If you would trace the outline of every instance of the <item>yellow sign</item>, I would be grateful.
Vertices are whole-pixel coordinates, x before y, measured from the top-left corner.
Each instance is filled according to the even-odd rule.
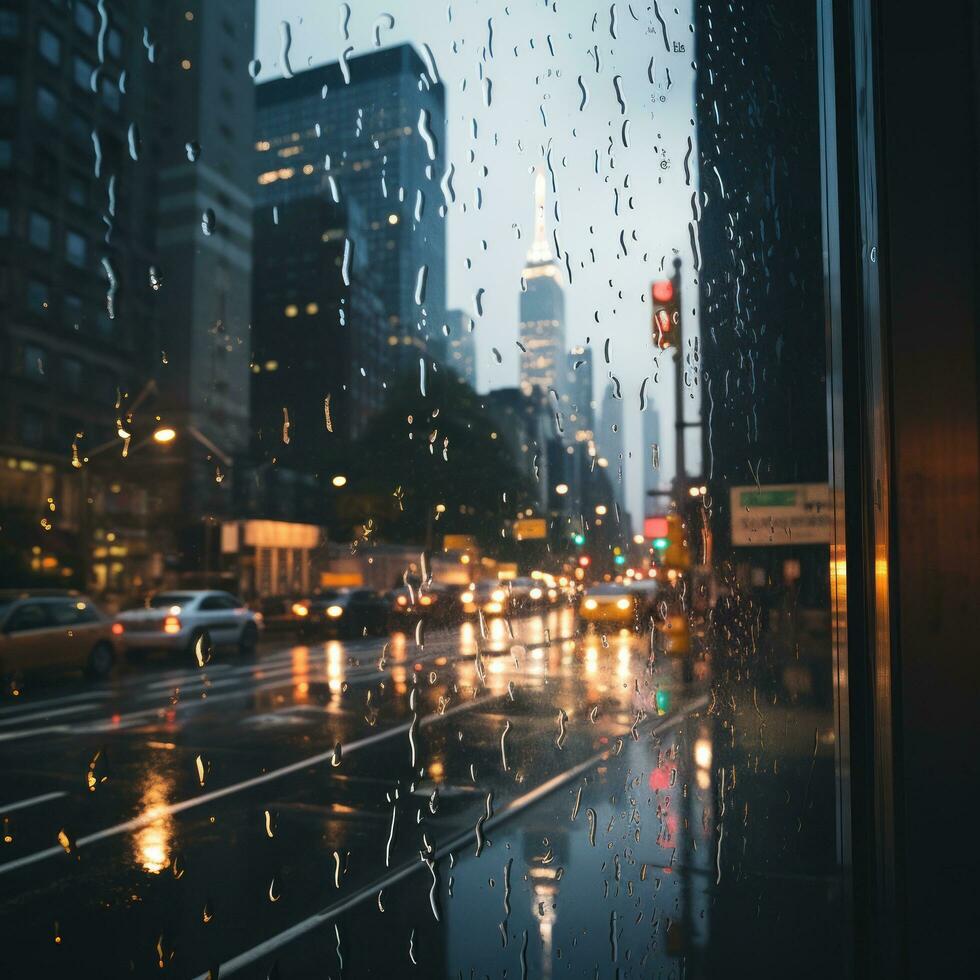
[[[321,588],[358,587],[364,584],[363,574],[357,572],[321,572],[319,577],[320,581]]]
[[[513,533],[515,538],[520,541],[524,540],[543,539],[547,538],[547,521],[543,518],[526,518],[515,521],[513,528]]]
[[[477,546],[476,538],[471,535],[459,534],[446,534],[443,540],[443,551],[477,551]]]

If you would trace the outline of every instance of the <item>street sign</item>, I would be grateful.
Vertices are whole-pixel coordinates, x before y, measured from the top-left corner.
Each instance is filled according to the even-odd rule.
[[[443,541],[443,550],[447,552],[450,551],[477,551],[477,543],[476,539],[473,535],[461,534],[445,534]]]
[[[518,541],[540,539],[545,539],[547,536],[547,520],[543,518],[524,518],[516,521],[513,526],[513,535]]]
[[[830,488],[825,483],[731,487],[730,494],[733,546],[790,546],[796,544],[821,544],[830,542],[832,521]]]

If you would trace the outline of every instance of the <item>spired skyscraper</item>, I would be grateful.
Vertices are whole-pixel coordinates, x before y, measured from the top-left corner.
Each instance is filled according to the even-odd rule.
[[[545,215],[546,197],[545,174],[539,169],[535,178],[535,221],[534,238],[523,273],[525,287],[520,300],[520,342],[523,347],[520,370],[520,388],[529,395],[535,386],[546,392],[550,388],[558,390],[562,387],[566,370],[567,355],[564,320],[564,297],[561,285],[561,270],[548,241]]]

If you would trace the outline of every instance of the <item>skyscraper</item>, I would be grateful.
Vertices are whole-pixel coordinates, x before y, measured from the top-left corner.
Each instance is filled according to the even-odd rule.
[[[626,463],[624,448],[623,417],[623,399],[616,396],[616,387],[613,381],[609,381],[604,391],[597,445],[600,455],[608,460],[608,470],[614,493],[621,512],[624,512]]]
[[[545,391],[550,388],[557,390],[563,385],[566,363],[566,352],[564,318],[564,297],[561,285],[561,269],[554,256],[547,236],[546,213],[546,177],[540,169],[535,175],[535,209],[534,238],[523,273],[524,287],[520,300],[520,343],[524,349],[521,354],[520,387],[528,395],[535,385]]]
[[[259,159],[256,190],[258,208],[272,209],[298,199],[320,196],[343,206],[352,197],[364,214],[363,236],[350,240],[350,249],[363,251],[377,273],[387,329],[387,371],[405,365],[424,352],[443,354],[445,311],[445,226],[439,184],[446,168],[445,101],[443,85],[431,76],[412,46],[403,44],[261,84],[257,90],[255,150]]]
[[[592,366],[592,348],[587,346],[575,346],[568,352],[566,360],[566,372],[565,381],[560,394],[561,411],[564,416],[565,437],[569,440],[582,443],[591,443],[595,437],[595,417],[593,395]]]
[[[252,177],[250,154],[254,109],[254,85],[246,69],[254,44],[254,8],[229,0],[203,3],[199,0],[176,11],[168,5],[151,4],[148,34],[158,44],[149,115],[143,126],[153,140],[147,156],[155,168],[158,216],[156,271],[163,283],[157,293],[160,321],[159,345],[168,363],[158,374],[161,390],[161,411],[178,432],[199,431],[228,458],[246,450],[249,440],[249,382],[252,256]],[[215,481],[215,464],[186,442],[184,506],[206,511],[222,509],[228,488]]]
[[[472,319],[464,310],[449,310],[446,319],[449,334],[446,340],[446,365],[457,373],[459,377],[472,387],[476,388],[476,346],[473,331],[474,324]]]
[[[47,521],[57,533],[16,542],[15,554],[36,554],[40,577],[51,584],[78,585],[96,592],[149,587],[196,556],[194,544],[178,548],[181,529],[219,511],[230,496],[226,464],[219,483],[211,443],[228,459],[247,441],[248,322],[251,219],[247,152],[251,129],[253,86],[246,69],[254,47],[253,9],[229,0],[168,4],[77,1],[74,5],[17,3],[0,15],[0,263],[4,270],[0,344],[0,512],[36,517],[17,523],[26,530]],[[158,415],[173,427],[174,441],[165,447],[150,439]],[[28,573],[0,558],[17,585],[28,584]],[[125,460],[121,453],[127,432],[134,442]]]

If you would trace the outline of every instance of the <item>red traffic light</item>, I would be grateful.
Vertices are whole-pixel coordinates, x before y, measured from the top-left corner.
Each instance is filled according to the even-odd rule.
[[[643,534],[646,539],[666,538],[669,534],[667,516],[653,516],[645,518]]]
[[[654,282],[652,286],[652,296],[655,302],[667,304],[674,299],[674,290],[672,280],[660,280]]]
[[[586,567],[590,564],[591,560],[589,556],[583,555],[578,558],[578,563],[582,568]]]

